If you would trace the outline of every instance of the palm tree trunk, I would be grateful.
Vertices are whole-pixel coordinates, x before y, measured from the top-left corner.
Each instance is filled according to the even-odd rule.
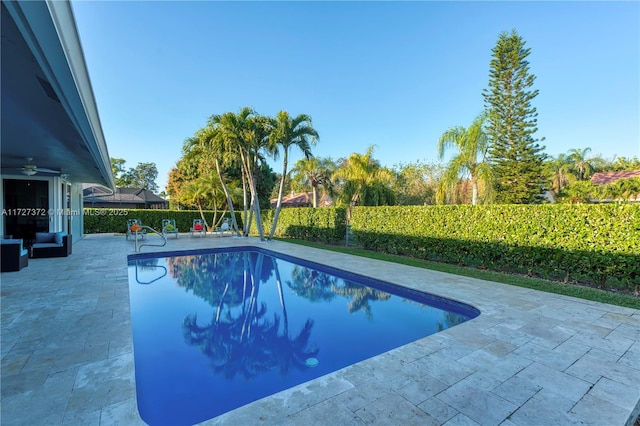
[[[235,215],[233,204],[230,194],[222,176],[218,160],[216,158],[215,163],[217,174],[219,178],[229,207],[230,213],[232,220],[232,226],[236,233],[236,234],[240,234],[239,233],[237,222]]]
[[[264,232],[263,225],[261,219],[260,209],[258,197],[256,190],[256,186],[255,181],[251,183],[253,186],[252,203],[252,207],[254,211],[256,224],[258,230],[259,236],[261,241],[264,241]]]
[[[213,202],[214,206],[214,208],[213,215],[211,224],[211,228],[208,230],[210,231],[214,230],[217,225],[216,223],[217,211],[217,203],[214,196]]]
[[[225,287],[222,294],[216,313],[216,317],[215,321],[216,327],[219,323],[220,317],[222,311],[222,307],[230,284],[232,282],[237,260],[237,254],[234,255],[228,278],[225,284]]]
[[[288,155],[288,151],[289,150],[285,149],[283,159],[283,170],[281,179],[280,183],[278,196],[276,208],[273,219],[272,225],[268,239],[271,240],[275,232],[280,211],[281,210],[283,194],[287,169]]]
[[[205,224],[206,227],[209,228],[202,208],[200,199],[198,199],[197,202],[198,209],[200,214],[201,218]]]
[[[262,268],[264,254],[258,254],[255,266],[250,262],[249,263],[250,270],[251,288],[250,302],[247,314],[244,319],[241,334],[241,342],[246,332],[247,338],[250,338],[251,332],[251,326],[256,312],[260,281],[260,277],[259,275]]]
[[[283,290],[281,278],[279,272],[278,264],[274,262],[277,287],[280,300],[283,317],[284,334],[288,337],[288,318],[287,311],[285,303]]]
[[[223,292],[216,310],[215,323],[216,327],[219,324],[220,318],[222,311],[222,309],[224,302],[229,286],[230,282],[228,281],[227,281],[224,288]]]
[[[478,182],[476,179],[472,178],[472,205],[477,205],[478,203]]]
[[[313,202],[313,207],[316,208],[317,208],[318,202],[318,198],[317,187],[314,183],[312,186]]]
[[[257,190],[257,179],[254,171],[257,171],[257,153],[252,164],[254,166],[251,170],[251,184],[250,189],[252,193],[252,202],[255,214],[256,225],[258,230],[259,236],[261,241],[264,241],[264,231],[263,224],[261,218],[261,214],[259,202],[259,196]]]
[[[261,221],[259,204],[255,177],[253,173],[252,165],[253,165],[247,150],[246,157],[243,155],[243,167],[246,169],[249,186],[249,189],[251,193],[251,210],[255,216],[256,225],[258,230],[259,236],[261,241],[264,241],[264,232],[263,227]]]
[[[244,159],[242,150],[240,150],[240,155],[241,161],[243,165],[241,168],[241,175],[243,191],[243,234],[246,238],[249,233],[250,221],[248,218],[248,210],[247,187],[247,178],[244,165]]]

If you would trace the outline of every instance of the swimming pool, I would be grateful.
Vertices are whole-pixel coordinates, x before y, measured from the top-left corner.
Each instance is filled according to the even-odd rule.
[[[255,247],[237,247],[224,249],[129,256],[129,281],[137,398],[141,418],[151,425],[169,424],[174,425],[198,423],[256,400],[321,376],[458,324],[479,315],[476,308],[460,303]]]

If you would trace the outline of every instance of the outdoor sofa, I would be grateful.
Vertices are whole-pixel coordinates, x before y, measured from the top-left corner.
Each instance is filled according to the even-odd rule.
[[[18,271],[27,266],[28,266],[28,250],[23,248],[23,239],[2,239],[0,242],[0,272],[11,272]]]
[[[31,248],[31,257],[34,258],[61,257],[66,257],[72,253],[72,235],[68,235],[67,232],[36,232],[34,241]]]

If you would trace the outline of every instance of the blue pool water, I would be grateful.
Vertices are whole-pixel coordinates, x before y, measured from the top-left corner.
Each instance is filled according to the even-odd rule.
[[[220,250],[180,252],[161,255],[129,255],[129,281],[137,398],[139,411],[143,420],[152,425],[186,425],[200,422],[264,397],[300,384],[479,316],[479,311],[467,305],[261,249],[245,247]]]

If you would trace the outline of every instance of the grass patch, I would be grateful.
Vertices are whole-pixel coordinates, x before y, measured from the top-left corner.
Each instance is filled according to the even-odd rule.
[[[384,261],[448,273],[527,288],[579,298],[587,300],[636,309],[640,309],[640,298],[629,295],[602,290],[594,288],[517,275],[466,267],[395,255],[391,255],[357,248],[336,246],[294,239],[276,238],[280,240],[295,244]]]

